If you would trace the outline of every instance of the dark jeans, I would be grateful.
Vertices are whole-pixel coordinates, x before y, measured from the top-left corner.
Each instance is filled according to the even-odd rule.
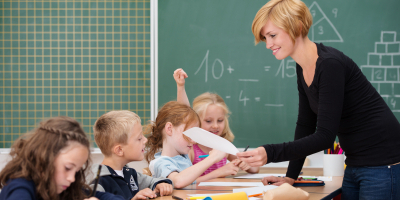
[[[387,166],[355,167],[347,166],[345,170],[343,182],[342,187],[342,194],[341,199],[344,200],[400,200],[400,164],[396,164],[398,165]]]

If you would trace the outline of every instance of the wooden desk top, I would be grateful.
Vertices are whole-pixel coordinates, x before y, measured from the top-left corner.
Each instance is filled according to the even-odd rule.
[[[188,186],[182,189],[174,189],[173,195],[186,199],[188,197],[188,194],[202,194],[225,193],[232,193],[232,189],[243,188],[247,187],[237,187],[215,186],[199,186],[197,184]],[[307,187],[298,187],[310,193],[310,200],[315,200],[320,199],[326,196],[341,187],[342,183],[343,177],[333,177],[333,181],[326,181],[325,186]],[[213,179],[206,182],[259,182],[261,179],[235,179],[230,177],[228,178],[221,178]],[[323,172],[322,168],[304,168],[302,171],[304,176],[322,176]],[[286,174],[286,168],[261,168],[259,173],[280,174]],[[159,197],[155,200],[173,200],[172,196],[168,196],[164,197]],[[241,171],[235,176],[245,175],[246,173]]]

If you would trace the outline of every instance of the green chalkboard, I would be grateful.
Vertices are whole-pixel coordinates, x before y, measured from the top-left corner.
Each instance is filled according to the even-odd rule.
[[[93,143],[93,135],[92,128],[98,117],[111,110],[131,110],[140,116],[144,125],[150,118],[150,0],[133,0],[97,1],[77,0],[71,1],[55,0],[51,1],[35,0],[2,0],[0,4],[0,148],[9,148],[17,138],[36,127],[40,121],[48,118],[62,115],[72,117],[80,122]]]
[[[186,89],[191,103],[196,96],[206,91],[215,92],[224,98],[232,113],[230,120],[231,127],[236,137],[233,143],[240,148],[249,144],[252,148],[267,143],[278,143],[293,140],[298,111],[298,97],[295,68],[295,63],[290,57],[280,61],[273,56],[271,51],[265,48],[265,43],[254,46],[254,38],[251,32],[251,24],[256,13],[267,1],[254,0],[250,1],[232,0],[163,0],[158,2],[158,71],[159,83],[158,88],[159,106],[176,98],[176,86],[172,75],[175,68],[183,68],[188,74]],[[398,119],[400,119],[400,37],[396,35],[400,32],[400,11],[400,0],[356,0],[352,1],[342,0],[304,0],[313,15],[313,25],[309,33],[309,39],[339,49],[355,61],[384,98]]]

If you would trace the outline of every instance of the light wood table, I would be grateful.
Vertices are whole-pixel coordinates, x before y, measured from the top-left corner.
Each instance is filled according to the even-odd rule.
[[[247,187],[237,187],[215,186],[198,186],[198,182],[197,184],[188,186],[182,189],[174,189],[173,195],[186,199],[189,194],[202,194],[225,193],[232,193],[232,189],[243,188]],[[333,181],[326,181],[325,186],[305,187],[297,187],[309,192],[310,196],[310,200],[315,200],[320,199],[328,195],[336,190],[341,187],[342,183],[343,177],[333,177]],[[227,178],[221,178],[213,179],[206,182],[259,182],[261,179],[234,179],[232,176]],[[323,174],[322,168],[304,168],[302,171],[304,176],[322,176]],[[259,173],[278,174],[286,174],[286,168],[261,168]],[[167,196],[165,197],[161,197],[155,198],[158,200],[169,200],[173,199],[172,196]],[[236,176],[243,175],[247,173],[240,171]]]

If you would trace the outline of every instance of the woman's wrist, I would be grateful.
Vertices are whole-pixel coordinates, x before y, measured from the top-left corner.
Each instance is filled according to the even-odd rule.
[[[291,185],[293,185],[295,182],[295,180],[291,178],[287,177],[284,177],[285,181]]]

